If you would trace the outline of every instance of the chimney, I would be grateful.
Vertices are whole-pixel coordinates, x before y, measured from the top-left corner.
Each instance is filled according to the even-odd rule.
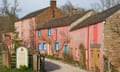
[[[50,0],[50,7],[53,7],[51,8],[56,7],[56,0]]]
[[[71,15],[77,14],[77,9],[72,8],[70,11],[70,16],[73,16]]]

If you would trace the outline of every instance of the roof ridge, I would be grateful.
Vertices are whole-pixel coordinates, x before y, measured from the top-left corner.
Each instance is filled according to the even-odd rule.
[[[75,14],[71,16],[69,15],[63,16],[58,18],[54,18],[41,25],[38,25],[37,27],[38,29],[49,28],[53,27],[64,26],[69,25],[73,22],[80,18],[89,12],[91,12],[91,10],[89,10],[87,11],[82,14]]]
[[[95,23],[103,21],[110,16],[119,10],[120,10],[120,4],[119,4],[117,5],[116,5],[110,8],[103,11],[99,13],[97,13],[89,17],[80,23],[78,24],[80,25],[78,25],[69,31],[72,31],[80,28],[85,26],[95,24]]]

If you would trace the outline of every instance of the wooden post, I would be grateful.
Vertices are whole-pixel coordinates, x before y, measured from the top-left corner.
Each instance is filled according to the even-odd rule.
[[[40,58],[40,54],[38,54],[38,60],[37,58],[38,62],[38,72],[40,72],[41,68],[40,69],[41,65]]]
[[[33,70],[37,71],[38,69],[36,68],[38,68],[37,64],[38,66],[37,61],[37,54],[35,54],[37,53],[33,54]]]
[[[3,66],[7,66],[5,67],[10,68],[10,61],[8,60],[10,60],[9,56],[9,52],[7,51],[3,51]]]

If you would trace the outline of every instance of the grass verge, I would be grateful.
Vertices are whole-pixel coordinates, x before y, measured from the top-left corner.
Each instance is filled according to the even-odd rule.
[[[36,72],[34,71],[30,68],[21,67],[20,69],[16,69],[15,67],[15,69],[11,69],[6,67],[2,67],[0,70],[0,72]]]

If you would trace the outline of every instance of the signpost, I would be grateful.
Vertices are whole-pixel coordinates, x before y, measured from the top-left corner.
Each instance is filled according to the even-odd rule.
[[[19,47],[18,49],[17,47],[16,56],[16,68],[18,68],[19,70],[20,66],[23,66],[28,67],[28,49],[24,47]]]

